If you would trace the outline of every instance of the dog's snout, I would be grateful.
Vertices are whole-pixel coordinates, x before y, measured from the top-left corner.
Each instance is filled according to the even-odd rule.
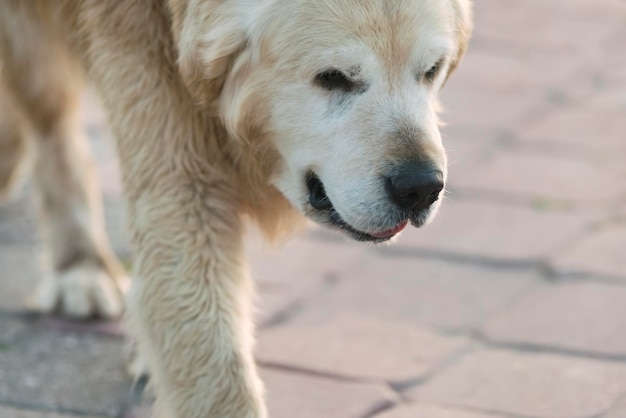
[[[388,178],[388,183],[392,199],[400,209],[405,210],[425,209],[438,200],[440,192],[443,190],[444,186],[443,174],[440,170],[434,169],[430,166],[425,166],[421,164],[408,164],[403,166],[393,175]]]

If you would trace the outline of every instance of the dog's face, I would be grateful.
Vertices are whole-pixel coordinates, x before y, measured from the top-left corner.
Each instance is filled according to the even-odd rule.
[[[399,233],[408,222],[418,227],[426,223],[437,211],[446,181],[446,158],[438,128],[437,113],[437,93],[462,54],[469,35],[469,3],[461,0],[280,0],[268,1],[258,0],[253,8],[255,12],[242,17],[240,23],[245,26],[244,46],[234,54],[221,91],[220,102],[223,116],[235,134],[244,126],[246,131],[262,132],[265,141],[270,141],[280,157],[272,170],[271,181],[292,204],[312,220],[341,228],[357,240],[384,241]]]

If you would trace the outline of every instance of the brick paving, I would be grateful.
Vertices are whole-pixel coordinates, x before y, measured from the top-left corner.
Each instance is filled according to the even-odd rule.
[[[271,418],[626,418],[626,116],[626,3],[622,0],[476,0],[476,34],[465,61],[442,94],[448,126],[442,132],[451,156],[450,192],[439,217],[426,229],[406,231],[395,245],[375,248],[347,242],[334,233],[314,227],[279,250],[266,249],[252,236],[248,248],[260,294],[257,356],[267,388]],[[125,371],[123,327],[118,323],[77,323],[28,315],[20,305],[39,277],[35,216],[25,196],[0,208],[0,418],[140,418],[149,415],[150,393],[142,403]],[[84,123],[97,156],[104,191],[109,235],[118,254],[127,262],[130,258],[117,167],[102,112],[90,95],[85,102]]]

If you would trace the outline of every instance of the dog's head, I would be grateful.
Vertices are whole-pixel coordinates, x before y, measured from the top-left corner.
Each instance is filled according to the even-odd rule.
[[[439,133],[437,115],[437,94],[465,50],[471,31],[470,0],[253,0],[170,0],[181,73],[191,92],[215,103],[230,134],[252,149],[270,146],[276,152],[266,178],[301,212],[313,220],[341,228],[357,240],[384,241],[398,233],[409,222],[418,227],[426,223],[438,209],[446,180],[446,157]]]

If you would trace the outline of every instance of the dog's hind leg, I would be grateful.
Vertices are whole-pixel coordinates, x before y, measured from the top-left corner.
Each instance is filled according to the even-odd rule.
[[[4,201],[10,198],[21,176],[25,158],[26,148],[26,142],[25,137],[26,125],[22,114],[2,81],[2,77],[0,75],[0,204]],[[0,63],[0,73],[2,71]]]
[[[31,309],[47,313],[59,308],[67,315],[80,318],[95,315],[114,317],[121,314],[123,297],[119,285],[123,280],[123,270],[110,249],[104,228],[100,193],[96,184],[94,170],[77,116],[82,86],[82,73],[69,49],[47,19],[48,14],[42,11],[39,3],[7,0],[0,7],[0,60],[3,64],[2,74],[5,86],[14,98],[14,105],[19,106],[27,124],[34,158],[32,170],[44,250],[51,271],[41,282],[29,302]],[[10,146],[21,139],[14,137],[3,141]]]

